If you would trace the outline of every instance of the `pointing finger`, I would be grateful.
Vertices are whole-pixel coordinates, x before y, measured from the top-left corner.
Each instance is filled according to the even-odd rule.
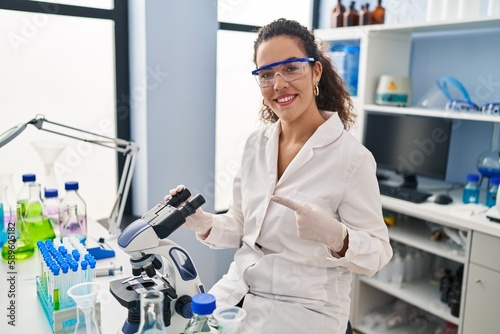
[[[287,207],[294,211],[297,211],[301,209],[302,207],[302,205],[288,198],[283,197],[274,195],[270,199],[276,203],[277,203]]]

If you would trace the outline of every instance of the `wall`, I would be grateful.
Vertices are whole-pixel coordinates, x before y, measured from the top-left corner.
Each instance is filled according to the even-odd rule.
[[[168,190],[179,184],[185,184],[193,194],[201,193],[208,202],[202,208],[209,213],[214,211],[215,120],[216,50],[217,19],[216,3],[191,0],[162,1],[158,0],[138,1],[130,0],[132,72],[132,134],[141,147],[138,167],[134,182],[134,213],[140,215],[163,199]],[[196,240],[193,231],[181,227],[171,235],[170,239],[178,243],[190,253],[206,287],[210,287],[226,272],[235,250],[211,250]]]

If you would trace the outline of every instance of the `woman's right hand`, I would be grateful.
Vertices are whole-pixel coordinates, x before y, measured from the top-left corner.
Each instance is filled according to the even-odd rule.
[[[211,214],[205,212],[200,208],[198,208],[195,213],[187,217],[184,226],[194,231],[198,234],[206,237],[211,229],[213,224],[213,219]],[[168,195],[164,197],[165,202],[182,191],[186,187],[183,185],[178,185],[177,187],[170,190]],[[190,197],[188,200],[192,198]]]

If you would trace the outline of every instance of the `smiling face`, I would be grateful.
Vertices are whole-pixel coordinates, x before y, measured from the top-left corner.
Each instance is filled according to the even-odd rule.
[[[321,65],[318,61],[314,63],[307,63],[308,69],[306,75],[299,79],[287,83],[278,73],[276,76],[276,82],[272,87],[261,88],[261,92],[267,104],[280,119],[284,122],[291,122],[298,121],[305,118],[311,113],[318,113],[318,109],[316,105],[313,89],[317,84],[320,78],[322,70]],[[293,58],[303,58],[307,56],[300,46],[296,39],[285,36],[275,36],[261,43],[258,48],[256,54],[256,63],[257,67],[261,67],[273,63]]]

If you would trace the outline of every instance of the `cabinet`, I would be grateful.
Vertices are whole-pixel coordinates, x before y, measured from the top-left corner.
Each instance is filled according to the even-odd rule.
[[[433,323],[446,321],[458,326],[458,333],[500,333],[493,322],[498,322],[495,315],[500,307],[500,269],[491,263],[485,263],[481,258],[492,258],[500,252],[491,250],[500,247],[500,224],[490,222],[484,214],[472,216],[457,215],[451,211],[457,204],[443,207],[433,203],[414,204],[382,196],[383,207],[400,215],[406,222],[390,229],[390,240],[442,259],[453,268],[463,266],[463,272],[460,310],[458,316],[451,315],[450,308],[440,300],[439,287],[423,279],[398,287],[375,278],[356,276],[353,284],[351,320],[354,328],[366,334],[389,333],[434,333]],[[414,74],[420,78],[430,76],[427,65],[434,61],[434,55],[422,61],[414,59],[418,42],[415,37],[432,39],[435,34],[445,35],[444,39],[460,34],[467,36],[461,53],[450,47],[450,52],[438,54],[435,66],[445,68],[447,62],[459,74],[469,78],[475,74],[466,73],[466,68],[481,68],[480,80],[487,78],[486,69],[492,69],[489,73],[495,82],[489,94],[484,94],[484,102],[500,101],[500,68],[493,54],[475,64],[467,52],[467,48],[477,48],[473,41],[483,34],[494,33],[497,39],[500,35],[500,16],[470,20],[459,20],[389,26],[379,25],[316,30],[315,35],[324,42],[332,45],[336,43],[352,44],[361,46],[359,64],[358,95],[353,98],[357,111],[357,122],[352,131],[357,138],[362,140],[364,119],[367,112],[406,114],[445,118],[459,121],[463,124],[479,124],[479,132],[488,133],[477,146],[458,149],[454,158],[461,163],[452,164],[452,168],[463,165],[465,169],[454,171],[455,182],[463,181],[466,173],[475,170],[475,159],[480,152],[498,144],[500,116],[461,112],[448,112],[438,109],[424,109],[411,106],[404,108],[375,105],[375,95],[379,77],[385,74],[404,76]],[[424,311],[429,317],[420,322],[388,330],[366,325],[362,318],[374,309],[391,303],[396,300],[401,300]],[[467,237],[465,248],[459,252],[450,244],[430,241],[423,227],[426,221],[443,226],[461,230]],[[424,79],[416,82],[412,76],[412,83],[421,85],[415,88],[422,95]],[[476,84],[471,93],[480,98],[481,87]],[[459,190],[455,195],[455,203],[461,203]],[[492,40],[496,52],[499,44]],[[458,137],[467,135],[467,131],[459,133]],[[429,80],[434,84],[436,76]],[[491,324],[485,315],[490,315]],[[472,142],[479,140],[475,136]],[[450,76],[456,73],[445,73]]]

